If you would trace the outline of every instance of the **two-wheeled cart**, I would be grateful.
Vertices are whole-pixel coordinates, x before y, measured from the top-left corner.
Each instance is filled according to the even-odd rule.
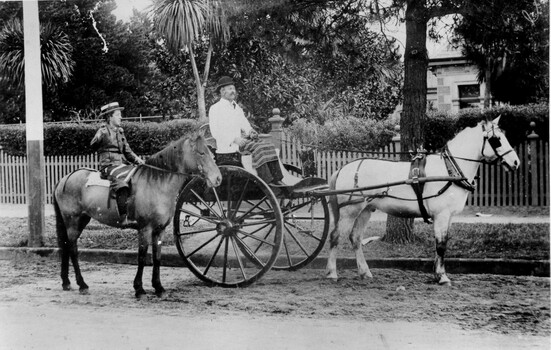
[[[327,196],[348,193],[351,201],[362,201],[386,195],[384,189],[393,186],[409,184],[413,181],[428,182],[436,181],[453,182],[465,181],[465,177],[440,177],[412,179],[362,188],[354,188],[346,190],[329,190],[325,179],[301,176],[301,170],[294,166],[280,163],[286,186],[270,186],[259,178],[252,166],[251,156],[242,156],[243,168],[229,165],[219,165],[223,180],[218,188],[209,188],[204,179],[197,177],[185,185],[178,197],[174,219],[174,236],[177,249],[185,264],[197,277],[208,284],[226,287],[244,287],[253,283],[271,269],[280,270],[296,270],[309,264],[323,248],[329,232],[329,218]],[[383,188],[380,194],[365,196],[362,191]]]
[[[242,287],[250,285],[271,269],[293,271],[305,266],[313,260],[322,249],[328,235],[329,225],[328,207],[325,196],[313,197],[308,193],[320,189],[327,189],[326,179],[312,177],[302,178],[300,169],[294,166],[280,163],[286,186],[270,186],[259,178],[252,166],[251,155],[242,157],[243,168],[229,165],[219,165],[223,180],[218,188],[209,188],[204,179],[197,177],[186,184],[178,196],[175,215],[173,221],[175,244],[185,264],[196,276],[208,284],[226,287]]]

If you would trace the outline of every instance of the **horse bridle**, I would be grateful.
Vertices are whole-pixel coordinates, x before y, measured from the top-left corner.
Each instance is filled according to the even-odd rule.
[[[147,167],[154,169],[178,175],[187,176],[197,177],[201,177],[205,178],[205,172],[203,166],[199,164],[197,165],[198,171],[199,172],[190,173],[186,173],[174,171],[162,168],[148,164],[144,163],[139,165]],[[205,153],[202,153],[196,150],[195,149],[194,153],[199,154],[200,158],[207,155],[211,155],[209,150],[209,154]]]
[[[508,165],[503,159],[504,156],[512,152],[513,152],[513,147],[504,153],[500,154],[497,149],[502,146],[500,139],[500,137],[495,134],[495,127],[493,124],[491,130],[486,131],[483,124],[482,126],[484,134],[484,139],[481,151],[482,157],[484,157],[484,150],[487,142],[490,146],[494,152],[496,158],[491,161],[484,163],[494,164],[500,161],[508,166]],[[490,131],[492,134],[491,136],[489,135]]]
[[[494,164],[500,161],[506,164],[509,168],[509,166],[503,159],[504,156],[514,151],[513,148],[510,149],[504,153],[500,154],[497,149],[502,146],[500,139],[500,137],[495,134],[495,128],[493,124],[491,130],[486,131],[483,124],[482,126],[483,132],[484,133],[483,138],[483,144],[481,150],[482,160],[478,160],[460,157],[454,157],[454,158],[463,160],[468,161],[481,163],[488,164]],[[490,161],[485,160],[484,152],[486,145],[487,142],[494,152],[497,157]],[[489,134],[491,131],[492,135],[490,137]]]

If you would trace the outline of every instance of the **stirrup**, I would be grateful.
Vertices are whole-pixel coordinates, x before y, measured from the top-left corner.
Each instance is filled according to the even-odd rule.
[[[123,215],[119,217],[123,219],[120,222],[121,225],[124,226],[128,226],[134,223],[136,223],[135,222],[128,219],[128,215],[126,214]]]

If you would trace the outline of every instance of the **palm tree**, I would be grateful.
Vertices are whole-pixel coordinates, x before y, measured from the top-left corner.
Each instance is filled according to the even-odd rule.
[[[219,0],[159,0],[154,5],[153,10],[155,27],[165,40],[168,49],[177,55],[185,52],[189,54],[196,85],[199,116],[201,121],[206,121],[205,91],[207,84],[210,67],[210,61],[215,48],[221,48],[229,39],[229,27],[226,21],[226,15]],[[205,60],[203,75],[200,75],[197,65],[194,48],[200,40],[207,40],[209,44]]]
[[[42,81],[47,89],[54,89],[58,84],[67,82],[71,77],[75,63],[71,56],[73,48],[70,43],[68,36],[57,27],[49,23],[40,27],[41,57],[41,63]],[[24,82],[24,44],[23,27],[20,19],[15,19],[8,22],[0,31],[0,79],[5,81],[15,88],[21,88]]]

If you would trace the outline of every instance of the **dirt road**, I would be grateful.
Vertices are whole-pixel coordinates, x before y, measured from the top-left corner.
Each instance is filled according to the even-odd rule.
[[[164,349],[181,348],[206,349],[393,349],[549,349],[550,331],[549,278],[484,275],[451,275],[453,287],[441,287],[433,283],[431,275],[409,271],[373,269],[374,280],[357,280],[353,270],[342,271],[339,282],[325,281],[320,270],[304,270],[292,273],[272,271],[252,286],[244,289],[206,288],[184,268],[162,268],[162,281],[168,292],[162,300],[154,296],[151,287],[145,288],[150,294],[138,301],[133,296],[132,282],[136,266],[83,262],[83,275],[90,287],[89,295],[81,295],[77,290],[66,292],[61,291],[58,260],[33,257],[0,261],[0,349]],[[151,269],[147,267],[144,280],[149,281]]]

